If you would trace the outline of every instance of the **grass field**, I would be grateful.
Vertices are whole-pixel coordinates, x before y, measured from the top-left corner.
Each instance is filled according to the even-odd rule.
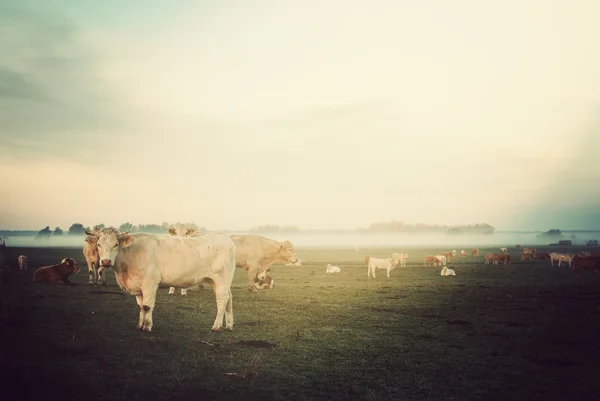
[[[159,288],[152,333],[135,331],[139,312],[134,297],[121,292],[111,270],[107,287],[89,286],[81,248],[7,248],[8,258],[15,265],[18,254],[29,255],[30,270],[6,272],[0,290],[0,352],[2,389],[17,392],[10,400],[44,399],[77,400],[347,400],[600,400],[600,330],[600,275],[584,271],[578,281],[567,266],[551,267],[549,262],[520,262],[516,251],[512,248],[513,265],[483,265],[483,254],[490,249],[481,248],[481,257],[454,258],[448,265],[456,270],[456,277],[440,277],[439,267],[423,267],[423,256],[448,249],[441,247],[429,249],[325,250],[300,248],[297,255],[309,262],[300,267],[275,265],[272,272],[276,289],[250,293],[246,288],[247,272],[237,268],[233,288],[234,332],[208,333],[217,312],[213,290],[189,290],[187,297],[167,294],[169,288]],[[82,272],[71,277],[77,286],[48,286],[30,282],[35,267],[57,263],[64,257],[75,257]],[[364,255],[387,257],[394,251],[409,253],[407,268],[396,268],[389,279],[379,270],[376,279],[367,280]],[[325,275],[326,262],[341,266],[341,274]]]

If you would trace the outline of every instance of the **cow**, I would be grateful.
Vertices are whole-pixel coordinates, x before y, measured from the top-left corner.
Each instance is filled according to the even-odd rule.
[[[255,284],[255,287],[257,290],[262,289],[273,289],[274,287],[274,279],[269,275],[267,274],[271,272],[271,269],[267,269],[266,271],[259,274],[257,276]]]
[[[473,248],[472,251],[472,256],[480,256],[480,253],[478,248]]]
[[[331,264],[327,264],[326,271],[326,273],[340,273],[341,271],[340,267],[336,266],[332,266]]]
[[[486,253],[484,257],[485,264],[496,263],[498,257],[496,253]]]
[[[444,266],[441,271],[441,276],[456,276],[455,270],[447,268],[447,266]]]
[[[369,259],[368,271],[367,275],[368,279],[370,274],[372,277],[376,279],[375,272],[376,269],[382,269],[387,271],[387,277],[390,278],[390,272],[395,269],[397,265],[397,261],[393,258],[384,258],[386,259],[371,257]]]
[[[537,260],[550,260],[550,254],[546,252],[535,252],[534,254],[534,258]]]
[[[550,253],[550,260],[552,267],[555,259],[557,262],[557,266],[560,267],[561,262],[567,262],[571,268],[572,264],[572,260],[574,256],[573,254],[563,254],[552,252],[554,253]]]
[[[447,260],[446,256],[442,255],[436,255],[435,257],[438,261],[439,262],[435,264],[437,265],[442,264],[440,265],[445,265],[447,264]]]
[[[520,249],[523,247],[519,244],[516,244],[515,247],[516,249]]]
[[[153,310],[155,305],[157,290],[160,284],[184,288],[189,288],[207,282],[212,285],[215,293],[217,308],[217,314],[210,332],[220,332],[225,317],[225,329],[233,330],[233,315],[231,285],[235,271],[236,247],[230,236],[224,234],[208,235],[200,237],[183,237],[165,236],[145,233],[123,234],[113,227],[103,228],[96,233],[101,266],[114,269],[117,283],[125,291],[135,296],[140,310],[137,330],[151,332],[153,327]]]
[[[18,265],[20,270],[27,270],[28,264],[28,257],[24,255],[19,255],[18,258]]]
[[[79,273],[80,270],[76,262],[73,258],[63,258],[59,264],[41,267],[36,270],[33,275],[33,282],[58,285],[71,284],[76,284],[69,280],[70,275]]]
[[[530,253],[534,254],[536,250],[536,248],[523,248],[522,251],[522,253]]]
[[[501,254],[496,254],[496,257],[494,261],[494,262],[497,266],[501,260],[505,265],[507,264],[511,264],[511,257],[509,254],[503,253]]]
[[[501,247],[500,249],[501,253],[506,254],[507,252],[507,248],[505,247]]]
[[[298,257],[296,256],[293,244],[289,241],[282,242],[258,235],[233,235],[231,237],[236,247],[236,266],[244,269],[248,271],[249,287],[250,292],[255,290],[254,283],[257,275],[267,270],[273,263],[297,263]]]
[[[600,273],[600,258],[596,257],[583,257],[576,254],[572,259],[572,266],[573,272],[579,279],[579,269],[588,269],[593,270],[597,273]]]
[[[101,266],[99,266],[99,257],[96,242],[97,237],[93,236],[93,231],[86,230],[86,236],[83,248],[83,254],[87,263],[88,268],[89,280],[89,284],[93,285],[94,283],[105,285],[106,283],[102,278],[104,268]],[[88,234],[91,233],[92,235]]]
[[[451,251],[453,252],[441,252],[438,254],[445,256],[449,262],[451,260],[454,255],[455,257],[456,251]]]
[[[408,255],[409,254],[401,253],[393,253],[392,256],[398,262],[401,267],[406,267],[406,263]]]
[[[460,255],[460,257],[467,257],[467,252],[465,250],[461,250]]]
[[[533,254],[529,253],[522,253],[521,256],[521,261],[526,260],[533,260]]]
[[[429,255],[430,256],[426,256],[424,262],[424,266],[432,265],[433,264],[438,264],[442,262],[437,258],[437,257]]]

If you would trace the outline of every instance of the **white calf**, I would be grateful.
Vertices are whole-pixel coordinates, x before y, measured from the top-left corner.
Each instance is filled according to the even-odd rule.
[[[441,271],[441,276],[456,276],[456,274],[454,270],[453,269],[449,269],[445,266],[444,266]]]
[[[387,271],[387,277],[390,278],[390,272],[396,268],[398,262],[393,258],[384,258],[386,259],[371,257],[370,256],[368,264],[368,272],[367,276],[373,275],[371,276],[376,279],[375,272],[376,269],[382,269]]]
[[[340,273],[341,271],[341,269],[337,266],[332,266],[331,264],[327,264],[326,273]]]

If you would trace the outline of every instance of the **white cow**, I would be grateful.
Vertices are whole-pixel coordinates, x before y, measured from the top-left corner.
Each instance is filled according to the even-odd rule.
[[[27,270],[28,264],[28,257],[24,255],[20,255],[19,257],[18,255],[18,261],[19,269],[22,270]]]
[[[467,252],[465,250],[461,250],[460,255],[461,257],[465,257],[467,256]]]
[[[447,268],[447,266],[444,266],[441,271],[441,276],[456,276],[455,270]]]
[[[561,267],[560,266],[561,262],[568,262],[570,268],[572,263],[573,257],[576,255],[570,254],[550,253],[550,260],[552,267],[555,259],[557,262],[557,266]]]
[[[94,232],[86,231],[86,234],[97,237],[97,244],[101,265],[106,268],[113,267],[117,282],[122,289],[136,296],[136,300],[140,310],[137,328],[146,331],[151,331],[153,324],[152,314],[155,305],[157,289],[160,284],[184,288],[189,288],[205,282],[212,284],[216,296],[217,314],[211,331],[220,331],[225,317],[225,329],[233,330],[233,319],[231,285],[235,271],[235,245],[228,235],[215,235],[199,237],[183,237],[163,236],[143,233],[123,234],[111,227]]]
[[[375,272],[376,269],[382,269],[387,271],[387,277],[390,278],[390,272],[396,268],[398,262],[393,258],[387,258],[383,259],[381,258],[369,257],[368,264],[368,272],[367,276],[373,275],[371,276],[376,279]]]
[[[500,249],[501,253],[507,253],[507,248],[505,247],[501,247]]]
[[[327,265],[326,272],[327,273],[340,273],[341,271],[340,267],[336,266],[332,266],[332,265],[328,263]]]
[[[447,260],[446,256],[442,255],[436,255],[435,258],[437,258],[440,263],[444,266],[447,264]]]
[[[406,267],[406,263],[408,255],[409,254],[401,253],[393,253],[392,256],[400,265],[402,267]]]

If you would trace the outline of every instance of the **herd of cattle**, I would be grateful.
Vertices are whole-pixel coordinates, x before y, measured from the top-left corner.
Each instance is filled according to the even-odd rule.
[[[233,314],[231,288],[235,267],[244,268],[248,273],[248,290],[274,289],[274,279],[269,275],[271,265],[278,262],[288,265],[301,265],[290,240],[282,242],[257,235],[229,235],[222,232],[198,233],[184,225],[169,229],[169,235],[121,232],[113,227],[91,230],[87,230],[82,252],[87,262],[90,284],[106,284],[103,275],[105,268],[112,268],[118,285],[125,291],[135,296],[139,309],[138,330],[151,331],[153,324],[152,314],[159,284],[170,285],[169,294],[174,294],[176,287],[180,288],[183,296],[188,289],[200,287],[204,282],[212,285],[216,296],[217,312],[211,331],[220,331],[225,320],[225,329],[233,330]],[[567,262],[578,278],[580,269],[589,269],[600,273],[600,255],[587,252],[575,254],[536,252],[535,248],[522,248],[521,260],[549,260],[551,264]],[[33,282],[53,284],[71,284],[69,276],[80,271],[74,258],[64,258],[59,264],[41,267],[33,275]],[[367,268],[367,278],[376,278],[376,269],[385,270],[388,278],[391,272],[399,266],[406,266],[408,253],[393,253],[391,258],[365,257]],[[424,266],[442,266],[440,276],[456,276],[456,272],[446,265],[458,253],[454,250],[424,257]],[[500,253],[487,253],[484,257],[485,264],[511,264],[511,258],[506,247],[500,249]],[[18,258],[19,269],[26,270],[28,265],[28,257],[21,254]],[[0,268],[6,265],[4,249],[5,243],[0,240]],[[340,267],[327,264],[325,273],[341,273]],[[473,248],[470,255],[479,256],[479,249]],[[467,257],[467,252],[462,250],[459,257]]]

